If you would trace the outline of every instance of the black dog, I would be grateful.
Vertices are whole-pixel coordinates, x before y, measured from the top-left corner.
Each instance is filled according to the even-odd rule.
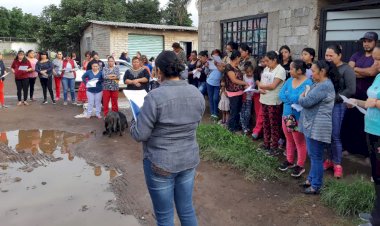
[[[118,112],[120,120],[120,127],[118,127],[118,131],[120,132],[120,136],[122,136],[122,131],[123,133],[125,129],[128,128],[128,124],[126,116],[122,112]]]
[[[110,111],[107,115],[105,119],[105,130],[103,133],[103,135],[108,135],[110,138],[113,132],[117,132],[120,127],[120,117],[118,113],[113,111]],[[121,132],[120,135],[121,137]]]

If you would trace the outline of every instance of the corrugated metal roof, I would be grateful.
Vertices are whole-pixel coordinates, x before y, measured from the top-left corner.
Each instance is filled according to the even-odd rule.
[[[135,23],[115,22],[107,21],[103,21],[89,20],[88,23],[92,23],[100,25],[111,26],[125,27],[132,28],[152,29],[159,30],[170,30],[189,31],[193,31],[197,32],[199,28],[195,27],[179,26],[167,25],[151,24]]]

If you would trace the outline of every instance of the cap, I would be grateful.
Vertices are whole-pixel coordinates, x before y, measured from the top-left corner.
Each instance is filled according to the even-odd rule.
[[[378,34],[375,32],[366,32],[362,38],[359,40],[363,40],[366,39],[371,40],[378,41]]]

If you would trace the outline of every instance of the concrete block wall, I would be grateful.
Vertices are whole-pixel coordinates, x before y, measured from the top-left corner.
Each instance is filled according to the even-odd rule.
[[[95,24],[91,24],[90,26],[86,28],[82,36],[81,41],[81,55],[82,59],[86,59],[84,57],[85,52],[87,51],[86,46],[86,37],[90,37],[91,39],[91,50],[89,51],[95,51],[99,53],[100,58],[104,58],[108,55],[110,54],[110,41],[111,31],[110,27]]]
[[[280,46],[286,44],[290,46],[292,50],[294,58],[298,58],[302,49],[306,46],[317,48],[318,30],[315,30],[316,26],[318,13],[318,0],[270,0],[272,1],[264,0],[199,0],[199,50],[205,49],[210,51],[216,48],[221,48],[221,29],[220,27],[221,21],[226,20],[263,14],[268,14],[267,41],[267,50],[278,50]]]

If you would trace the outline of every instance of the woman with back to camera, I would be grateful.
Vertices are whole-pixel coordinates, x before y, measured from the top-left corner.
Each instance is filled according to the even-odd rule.
[[[26,56],[31,65],[33,70],[28,73],[29,79],[29,87],[30,97],[30,101],[34,101],[33,94],[34,96],[34,92],[35,82],[37,78],[38,74],[35,70],[36,65],[38,61],[35,56],[35,52],[32,50],[28,50]]]
[[[202,118],[205,108],[205,102],[203,97],[197,88],[180,79],[180,72],[185,69],[173,51],[164,51],[156,58],[156,64],[158,75],[162,82],[160,87],[151,91],[147,96],[136,121],[132,121],[131,126],[131,134],[134,139],[139,142],[143,142],[144,160],[143,159],[145,177],[148,189],[151,197],[158,226],[174,226],[174,202],[182,226],[196,226],[198,225],[192,200],[192,196],[194,183],[195,169],[199,163],[199,148],[196,139],[196,130]]]

